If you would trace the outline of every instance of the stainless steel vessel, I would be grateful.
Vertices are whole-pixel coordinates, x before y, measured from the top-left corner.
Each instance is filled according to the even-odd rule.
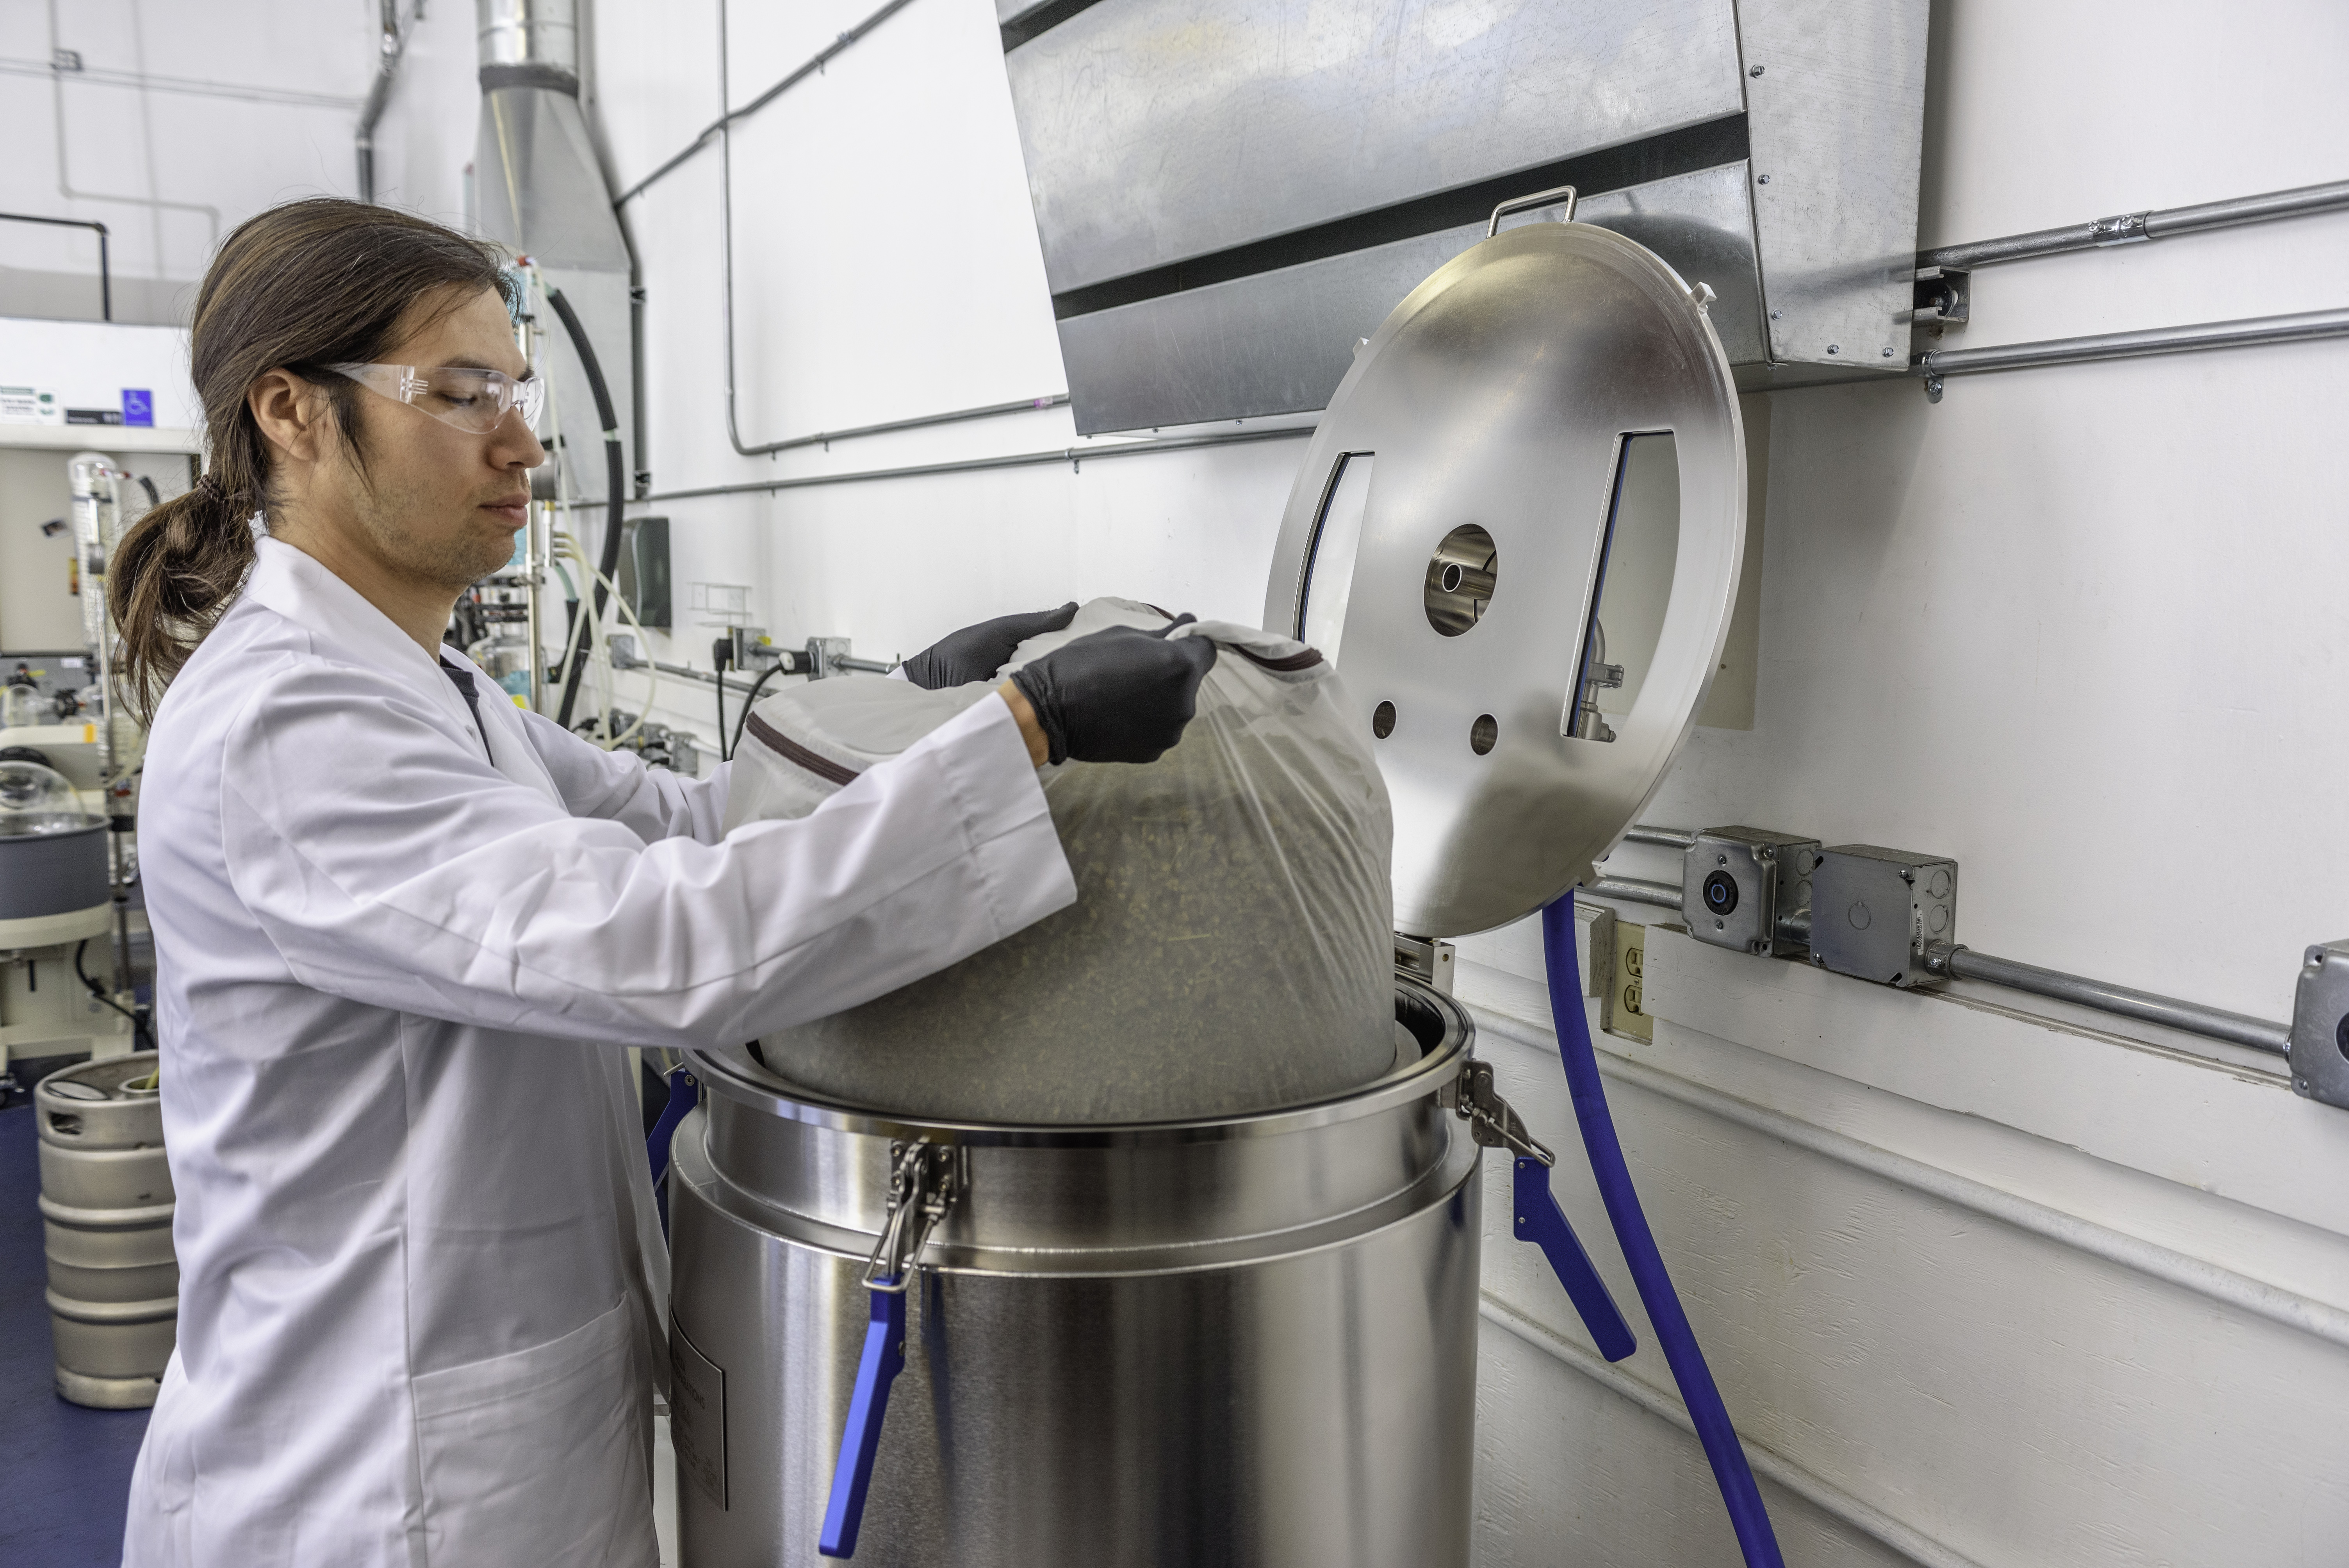
[[[1465,1015],[1446,998],[1403,981],[1396,1011],[1412,1041],[1388,1076],[1347,1096],[1245,1118],[1139,1127],[968,1126],[883,1114],[823,1100],[731,1052],[699,1055],[705,1102],[679,1136],[673,1171],[673,1416],[688,1568],[815,1563],[823,1532],[866,1563],[1049,1568],[1194,1564],[1439,1568],[1468,1560],[1478,1262],[1477,1145],[1516,1150],[1514,1234],[1539,1243],[1610,1359],[1635,1343],[1547,1189],[1548,1158],[1495,1093]],[[1538,911],[1588,873],[1657,786],[1719,668],[1744,552],[1746,473],[1733,380],[1708,310],[1715,294],[1621,236],[1572,222],[1499,228],[1512,208],[1572,211],[1573,192],[1552,189],[1501,204],[1483,242],[1430,275],[1364,343],[1309,443],[1275,548],[1265,624],[1313,644],[1340,666],[1395,803],[1394,910],[1413,952]],[[902,1371],[872,1447],[874,1398],[903,1332]]]
[[[867,1319],[866,1263],[887,1222],[893,1145],[926,1140],[959,1163],[960,1195],[932,1234],[914,1289],[904,1364],[884,1425],[856,1559],[874,1565],[1262,1564],[1432,1568],[1467,1563],[1480,1206],[1472,1128],[1449,1107],[1473,1045],[1472,1026],[1449,998],[1403,981],[1396,1010],[1412,1040],[1396,1069],[1361,1091],[1322,1103],[1224,1120],[1097,1128],[952,1125],[870,1115],[806,1095],[730,1052],[699,1054],[705,1101],[678,1132],[671,1185],[674,1268],[672,1429],[678,1453],[680,1551],[693,1568],[813,1563]]]

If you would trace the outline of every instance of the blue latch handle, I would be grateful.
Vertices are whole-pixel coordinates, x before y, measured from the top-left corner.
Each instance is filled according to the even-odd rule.
[[[846,1559],[854,1553],[891,1387],[904,1363],[907,1292],[876,1287],[869,1292],[872,1310],[819,1542],[820,1554]],[[881,1287],[895,1284],[894,1280],[875,1282]]]
[[[669,1098],[646,1140],[651,1178],[657,1186],[668,1168],[673,1140],[677,1128],[698,1103],[698,1085],[689,1068],[679,1066],[668,1074]]]
[[[698,1082],[689,1068],[679,1066],[668,1074],[669,1097],[647,1140],[647,1152],[658,1214],[666,1237],[669,1222],[667,1192],[663,1181],[670,1165],[673,1141],[677,1129],[698,1103]]]
[[[1515,1233],[1517,1240],[1538,1244],[1608,1362],[1626,1359],[1637,1350],[1637,1339],[1557,1202],[1549,1183],[1549,1168],[1537,1160],[1521,1155],[1515,1160],[1514,1186]]]

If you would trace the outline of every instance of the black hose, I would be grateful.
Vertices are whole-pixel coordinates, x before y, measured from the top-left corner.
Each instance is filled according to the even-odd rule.
[[[616,580],[623,521],[625,466],[616,410],[598,360],[576,315],[560,289],[549,289],[546,297],[561,321],[586,375],[603,432],[607,470],[607,512],[601,553],[601,574],[593,588],[593,608],[588,631],[570,651],[570,663],[555,722],[568,729],[595,627],[600,626],[608,596],[605,583]]]
[[[783,669],[780,659],[761,672],[742,701],[741,711],[735,726],[730,748],[724,748],[723,760],[739,751],[751,707],[768,681]]]
[[[724,676],[730,663],[730,639],[719,638],[713,647],[713,662],[716,672],[715,692],[716,697],[719,742],[720,746],[721,762],[730,760],[731,751],[728,744],[726,722],[724,715]]]
[[[109,995],[98,982],[87,975],[84,965],[84,953],[88,944],[85,938],[76,945],[73,963],[76,974],[85,985],[93,998],[123,1016],[132,1026],[134,1043],[140,1050],[152,1048],[146,1020],[142,1014],[123,1007]]]

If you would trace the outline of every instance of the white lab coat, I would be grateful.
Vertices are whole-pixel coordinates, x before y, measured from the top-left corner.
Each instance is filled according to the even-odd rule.
[[[170,689],[150,738],[140,816],[144,885],[156,938],[163,1119],[179,1208],[180,1336],[132,1480],[124,1561],[135,1567],[654,1565],[647,1461],[667,1283],[634,1095],[619,1047],[734,1043],[857,1004],[952,963],[1073,901],[1076,892],[1018,728],[1002,703],[983,703],[799,821],[750,824],[720,842],[726,778],[696,783],[598,749],[512,704],[477,673],[490,754],[454,684],[388,619],[305,554],[267,539],[247,586]]]

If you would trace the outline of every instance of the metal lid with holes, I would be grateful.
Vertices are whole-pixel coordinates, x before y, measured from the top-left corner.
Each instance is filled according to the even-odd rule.
[[[1683,742],[1722,657],[1742,562],[1746,481],[1742,428],[1729,365],[1704,309],[1711,291],[1686,284],[1655,254],[1614,232],[1570,222],[1531,222],[1489,238],[1439,269],[1400,304],[1358,356],[1318,428],[1288,503],[1268,589],[1266,627],[1306,639],[1334,659],[1374,745],[1394,802],[1394,916],[1398,931],[1434,937],[1485,931],[1536,911],[1579,881],[1635,818]]]

